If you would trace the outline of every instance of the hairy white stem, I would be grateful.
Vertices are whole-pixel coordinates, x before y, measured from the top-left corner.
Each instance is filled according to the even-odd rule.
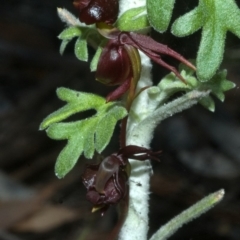
[[[140,93],[138,97],[134,101],[129,112],[128,119],[126,137],[126,145],[135,145],[149,148],[155,128],[161,121],[196,104],[200,99],[210,94],[210,91],[193,90],[170,102],[164,104],[164,100],[167,96],[165,91],[160,92],[159,87],[153,87]],[[149,161],[139,161],[130,159],[131,169],[131,175],[129,181],[129,207],[127,216],[118,237],[119,240],[147,240],[148,227],[149,197],[150,177],[152,173],[151,165]],[[178,216],[172,220],[153,235],[151,239],[166,239],[185,223],[199,215],[210,207],[211,203],[215,204],[215,195],[212,195]],[[151,74],[152,64],[147,56],[140,52],[142,68],[141,75],[137,88],[137,92],[143,88],[152,86],[152,78]],[[58,14],[62,21],[69,26],[78,26],[85,27],[86,25],[79,22],[77,18],[65,9],[58,8]],[[120,15],[130,9],[140,7],[146,5],[146,0],[120,0]],[[216,202],[222,198],[224,192],[219,190],[216,200]],[[162,94],[157,99],[152,95],[157,94]]]
[[[153,135],[155,127],[165,118],[190,107],[197,103],[199,99],[208,95],[211,91],[193,91],[188,93],[176,100],[157,109],[152,109],[152,102],[146,89],[136,98],[131,107],[128,118],[126,138],[126,145],[135,145],[149,148]],[[131,169],[131,175],[129,181],[129,207],[127,217],[118,237],[119,240],[147,240],[147,236],[149,225],[149,221],[148,217],[149,211],[149,199],[150,177],[152,173],[151,165],[149,161],[139,161],[130,159]],[[138,83],[137,90],[146,87],[152,86],[152,78],[151,73],[152,65],[149,58],[141,52],[140,54],[141,58],[142,70],[140,79]],[[136,0],[132,1],[124,0],[120,0],[120,15],[129,9],[147,5],[146,4],[146,0]]]
[[[131,175],[129,181],[130,192],[129,209],[128,215],[119,235],[119,240],[146,240],[148,231],[148,215],[149,209],[148,205],[149,195],[149,186],[150,178],[152,171],[149,161],[142,161],[130,160],[131,168],[132,168]],[[151,73],[152,65],[148,57],[140,52],[141,57],[142,69],[141,76],[138,85],[138,89],[148,86],[152,85],[151,77]],[[145,147],[149,149],[150,141],[146,140],[145,136],[143,135],[136,139],[132,136],[132,130],[136,127],[137,123],[136,118],[132,119],[129,115],[127,130],[127,136],[126,143],[127,145],[131,144]],[[145,114],[148,110],[148,102],[147,91],[145,91],[135,100],[132,109],[135,113],[140,122],[140,120]],[[146,0],[136,0],[132,1],[124,0],[120,0],[120,15],[129,9],[147,5],[146,4]]]
[[[122,228],[119,237],[120,240],[143,240],[147,239],[148,225],[148,212],[149,188],[150,176],[152,171],[149,161],[142,161],[130,160],[131,168],[131,175],[129,181],[130,192],[129,193],[130,200],[129,205],[129,211],[125,223]],[[149,148],[150,143],[149,138],[144,137],[149,134],[145,132],[146,135],[142,135],[136,139],[133,135],[132,131],[138,125],[138,121],[135,120],[137,115],[137,119],[141,120],[142,116],[145,116],[145,111],[146,113],[148,108],[147,99],[147,91],[143,93],[136,99],[132,108],[135,114],[133,119],[129,114],[126,144],[131,145],[143,146],[144,147]],[[141,54],[142,64],[142,72],[138,87],[140,88],[151,85],[151,64],[149,59],[145,55]]]

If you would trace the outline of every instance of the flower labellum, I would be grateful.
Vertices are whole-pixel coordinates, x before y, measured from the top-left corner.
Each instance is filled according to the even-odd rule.
[[[114,162],[116,159],[114,155],[112,155],[102,161],[106,163],[106,161],[112,161],[112,168],[103,170],[102,163],[95,165],[87,165],[84,173],[82,176],[83,184],[87,189],[87,193],[86,197],[94,206],[93,210],[96,209],[101,209],[102,216],[106,210],[107,210],[109,206],[117,203],[124,197],[127,191],[127,180],[128,178],[126,173],[123,168],[119,165],[118,161]]]
[[[113,24],[117,19],[118,14],[119,10],[119,4],[118,0],[74,0],[73,4],[75,7],[79,12],[79,18],[81,22],[88,24],[93,24],[97,23],[102,22],[109,24]]]
[[[128,179],[130,172],[128,158],[130,158],[142,161],[148,159],[158,160],[157,156],[161,152],[153,152],[150,150],[145,148],[132,145],[130,145],[121,149],[116,153],[114,153],[107,157],[99,164],[92,164],[87,166],[82,176],[83,183],[87,190],[87,198],[94,206],[93,211],[100,209],[102,216],[110,205],[116,204],[125,197],[128,191]]]

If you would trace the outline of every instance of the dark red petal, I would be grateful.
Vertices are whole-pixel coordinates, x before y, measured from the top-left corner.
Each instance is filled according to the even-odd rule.
[[[99,164],[95,164],[97,165],[87,165],[87,166],[84,172],[81,177],[82,177],[82,181],[85,187],[88,189],[94,186],[95,184],[96,178],[96,174],[98,170],[99,166]]]
[[[95,189],[91,189],[90,191],[89,189],[86,195],[87,200],[91,202],[94,205],[100,205],[104,202],[103,198],[104,200],[104,196],[99,194]]]
[[[127,177],[125,172],[119,172],[117,176],[117,174],[108,181],[105,188],[105,204],[115,204],[117,203],[125,196],[126,192]],[[118,176],[118,179],[115,178]]]
[[[93,186],[92,188],[88,189],[86,197],[94,206],[114,204],[118,203],[125,195],[126,193],[126,186],[127,178],[125,173],[124,172],[120,172],[118,178],[117,180],[116,178],[117,174],[110,178],[106,184],[103,195],[102,193],[101,195]]]

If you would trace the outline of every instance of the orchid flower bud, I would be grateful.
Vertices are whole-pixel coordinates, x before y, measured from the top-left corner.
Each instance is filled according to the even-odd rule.
[[[98,63],[96,74],[96,80],[106,85],[119,85],[123,83],[126,79],[131,78],[132,72],[132,68],[130,59],[126,50],[124,46],[122,45],[117,44],[113,41],[110,40],[103,50]]]
[[[81,22],[88,24],[93,24],[101,22],[104,22],[108,24],[113,24],[116,20],[118,15],[119,9],[119,5],[118,0],[74,0],[73,5],[78,9],[79,13],[79,18]]]

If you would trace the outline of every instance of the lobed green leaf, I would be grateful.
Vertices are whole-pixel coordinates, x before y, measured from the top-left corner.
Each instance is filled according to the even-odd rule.
[[[40,130],[43,130],[50,126],[51,124],[59,122],[78,112],[80,112],[92,109],[98,109],[103,105],[105,104],[106,100],[103,98],[97,95],[89,93],[79,92],[65,88],[62,87],[57,89],[57,97],[63,101],[66,101],[68,104],[56,111],[51,114],[43,120],[40,126]]]
[[[67,104],[44,119],[40,126],[40,130],[46,129],[47,135],[51,138],[57,140],[67,140],[67,144],[58,156],[55,167],[55,173],[60,178],[64,177],[75,165],[77,161],[82,154],[87,158],[92,158],[94,154],[95,150],[100,153],[103,151],[108,144],[112,136],[117,121],[125,117],[127,113],[126,109],[120,106],[118,106],[116,102],[112,102],[106,103],[105,99],[99,96],[92,94],[79,92],[64,88],[59,88],[56,93],[60,99],[67,102]],[[90,110],[91,109],[96,110],[96,114],[86,119],[72,122],[61,122],[70,116],[79,112]]]
[[[105,148],[107,143],[110,141],[113,131],[118,120],[122,119],[125,115],[126,117],[126,112],[125,108],[117,106],[116,106],[112,108],[102,117],[102,118],[99,122],[96,128],[96,149],[98,153],[102,152]]]
[[[180,17],[173,23],[172,28],[172,33],[177,36],[181,37],[189,35],[202,28],[202,35],[200,44],[199,49],[197,55],[197,75],[199,80],[203,82],[209,81],[216,73],[222,61],[223,57],[227,31],[232,32],[240,38],[240,11],[234,0],[223,1],[215,0],[199,0],[199,5],[194,9],[184,15]]]
[[[185,80],[186,84],[182,82],[172,73],[168,74],[162,79],[158,85],[159,91],[155,89],[156,87],[148,89],[149,96],[157,101],[159,105],[163,104],[174,94],[181,91],[188,92],[193,90],[206,91],[211,91],[211,94],[223,102],[225,97],[224,93],[229,90],[235,87],[234,83],[226,79],[227,74],[226,70],[219,71],[207,82],[203,82],[199,81],[194,75],[194,71],[182,64],[180,64],[179,71]],[[200,99],[199,103],[209,110],[213,112],[215,108],[214,99],[210,96]]]

